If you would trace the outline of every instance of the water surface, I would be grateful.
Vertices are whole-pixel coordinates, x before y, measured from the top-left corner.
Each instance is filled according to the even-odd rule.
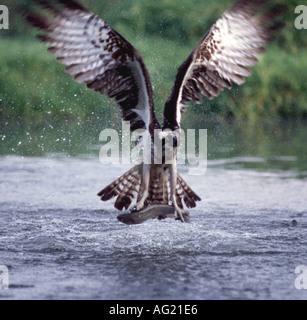
[[[117,221],[117,213],[112,202],[102,203],[95,194],[130,166],[102,166],[98,160],[99,142],[99,128],[93,127],[87,131],[77,127],[74,134],[64,126],[36,131],[32,128],[18,128],[13,138],[3,126],[0,163],[0,220],[0,264],[9,267],[9,290],[0,290],[0,299],[307,299],[307,290],[297,290],[294,285],[297,275],[293,272],[298,265],[307,265],[307,207],[306,126],[292,124],[249,128],[230,125],[212,126],[208,131],[208,146],[209,160],[207,173],[202,177],[189,176],[187,168],[179,168],[183,176],[203,200],[191,213],[191,224],[184,224],[170,219],[163,221],[151,220],[141,225],[127,226]]]

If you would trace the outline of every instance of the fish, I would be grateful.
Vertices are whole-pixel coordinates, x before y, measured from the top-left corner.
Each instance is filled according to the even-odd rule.
[[[151,204],[141,210],[137,211],[133,211],[129,213],[119,215],[117,218],[119,221],[128,225],[135,225],[140,224],[150,219],[154,219],[157,218],[160,220],[170,217],[170,218],[174,217],[174,209],[171,205],[153,203]],[[185,222],[189,222],[189,218],[187,213],[184,217]]]

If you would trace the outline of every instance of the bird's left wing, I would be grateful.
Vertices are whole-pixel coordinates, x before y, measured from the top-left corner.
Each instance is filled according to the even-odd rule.
[[[37,2],[54,16],[51,20],[37,13],[30,13],[26,15],[27,20],[34,26],[43,30],[48,34],[37,36],[40,40],[50,45],[49,51],[58,55],[57,60],[67,65],[66,72],[74,76],[75,81],[86,84],[88,88],[92,89],[115,99],[122,110],[123,119],[131,122],[131,130],[140,129],[149,129],[153,126],[158,126],[154,111],[152,88],[148,72],[138,51],[118,33],[96,15],[86,9],[74,0],[58,0],[53,2],[41,0]]]
[[[204,96],[210,99],[219,95],[225,88],[230,89],[233,83],[240,85],[245,82],[245,78],[251,74],[250,67],[255,65],[258,62],[257,57],[264,52],[264,47],[272,38],[272,30],[277,27],[275,18],[280,12],[265,7],[267,0],[240,0],[229,10],[224,13],[211,28],[207,34],[196,48],[178,70],[174,85],[171,94],[166,103],[164,111],[164,117],[163,128],[169,128],[174,129],[180,126],[182,112],[184,112],[189,101],[199,104]]]

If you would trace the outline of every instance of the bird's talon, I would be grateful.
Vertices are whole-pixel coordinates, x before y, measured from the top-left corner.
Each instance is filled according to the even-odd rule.
[[[176,210],[175,213],[175,220],[180,220],[181,222],[185,222],[185,221],[184,217],[188,217],[189,216],[189,212],[184,210],[183,210],[179,209],[181,210]]]
[[[131,208],[131,212],[138,211],[142,210],[144,207],[144,203],[140,202],[138,203]]]

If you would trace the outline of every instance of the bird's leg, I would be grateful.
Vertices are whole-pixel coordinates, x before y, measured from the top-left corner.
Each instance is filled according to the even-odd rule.
[[[179,207],[176,200],[176,196],[177,176],[177,170],[176,163],[175,163],[171,165],[170,166],[170,193],[171,191],[170,199],[175,210],[175,219],[177,220],[181,220],[182,222],[186,221],[184,219],[184,215],[188,215],[189,214],[188,211],[183,210],[180,208]]]
[[[142,186],[143,193],[141,199],[132,207],[131,211],[138,211],[143,209],[145,204],[146,199],[147,200],[149,193],[150,175],[150,165],[144,164],[143,167]]]

